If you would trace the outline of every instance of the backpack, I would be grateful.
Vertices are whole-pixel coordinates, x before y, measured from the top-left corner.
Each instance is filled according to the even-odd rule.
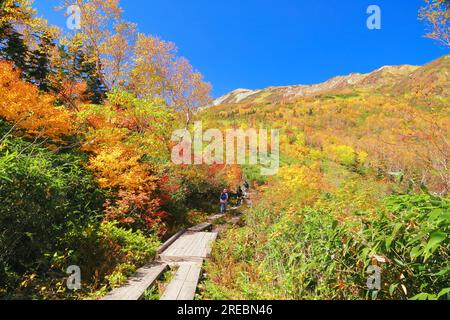
[[[222,193],[221,198],[222,201],[226,201],[228,198],[228,194],[224,193]]]

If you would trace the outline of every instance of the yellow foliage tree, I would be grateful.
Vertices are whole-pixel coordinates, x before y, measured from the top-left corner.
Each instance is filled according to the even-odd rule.
[[[322,187],[322,182],[323,176],[317,163],[311,166],[297,165],[293,165],[280,168],[277,179],[279,179],[279,186],[276,186],[275,197],[282,199],[289,199],[289,201],[295,200],[294,202],[296,206],[300,207],[304,205],[311,205],[319,198]]]
[[[132,149],[122,145],[106,147],[98,151],[96,156],[91,157],[88,166],[94,173],[100,186],[105,189],[113,189],[118,188],[122,190],[137,191],[145,188],[147,191],[155,188],[154,183],[158,179],[149,175],[150,167],[148,164],[139,163],[141,156]]]
[[[131,73],[130,88],[137,96],[147,96],[151,95],[163,98],[168,106],[174,109],[183,110],[189,123],[191,116],[191,110],[208,104],[210,100],[211,85],[203,81],[203,77],[200,73],[196,72],[186,59],[177,56],[177,49],[174,43],[163,41],[156,37],[139,34],[135,49],[134,62],[134,67]]]
[[[425,0],[426,5],[420,11],[420,19],[426,22],[429,28],[428,32],[426,36],[431,39],[436,40],[446,46],[450,46],[450,2],[447,0]]]
[[[96,74],[100,79],[105,87],[110,90],[121,86],[124,82],[130,67],[132,53],[136,34],[135,30],[136,28],[135,24],[125,21],[122,17],[123,11],[120,6],[120,0],[63,0],[62,2],[65,6],[78,5],[81,11],[81,19],[82,27],[79,33],[72,37],[68,42],[70,42],[82,44],[82,48],[89,59],[86,62],[94,63],[96,67]]]

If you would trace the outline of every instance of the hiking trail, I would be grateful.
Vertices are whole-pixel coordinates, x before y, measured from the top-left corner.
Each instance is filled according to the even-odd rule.
[[[231,212],[236,212],[243,204],[239,206],[230,208],[227,214],[219,214],[209,217],[207,222],[201,224],[179,232],[166,241],[159,249],[157,253],[156,259],[138,270],[133,277],[128,280],[126,284],[110,292],[101,300],[140,300],[144,298],[147,289],[151,288],[169,268],[177,268],[175,275],[165,288],[164,292],[161,296],[159,300],[194,300],[198,285],[201,279],[203,263],[211,257],[212,248],[220,233],[224,231],[228,226],[237,224],[241,219],[241,215],[232,215]],[[249,193],[245,200],[247,206],[252,207],[252,193]]]

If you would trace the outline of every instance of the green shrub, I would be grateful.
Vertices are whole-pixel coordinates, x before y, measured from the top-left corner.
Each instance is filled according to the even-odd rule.
[[[102,242],[106,245],[110,247],[110,252],[114,252],[116,260],[121,263],[125,262],[130,264],[141,265],[154,258],[160,243],[157,236],[146,237],[141,231],[133,231],[117,227],[117,222],[108,222],[101,225],[99,234]]]
[[[387,256],[392,261],[387,267],[386,279],[389,284],[389,290],[393,297],[400,298],[417,296],[427,298],[444,296],[443,292],[448,292],[450,285],[448,281],[450,277],[450,200],[426,194],[416,195],[393,196],[385,200],[388,214],[381,217],[372,224],[368,229],[372,242],[372,248]]]
[[[56,153],[20,138],[12,137],[7,137],[1,142],[0,151],[0,211],[0,288],[12,289],[17,285],[17,281],[23,274],[32,272],[43,273],[51,267],[52,262],[51,258],[55,252],[65,252],[77,249],[67,247],[67,235],[80,232],[90,224],[99,220],[104,200],[103,195],[96,185],[92,176],[83,169],[80,157],[74,154]],[[0,122],[0,137],[3,137],[4,128]]]
[[[355,219],[339,221],[322,199],[322,205],[293,212],[289,210],[270,214],[265,208],[257,207],[246,214],[247,227],[229,232],[215,247],[212,260],[206,269],[211,278],[205,284],[205,297],[216,299],[366,299],[370,298],[387,299],[444,299],[450,291],[448,282],[450,269],[450,200],[425,194],[414,195],[392,196],[380,203],[376,214],[354,209]],[[377,256],[388,263],[377,262],[382,269],[382,289],[378,292],[370,291],[367,286],[368,267],[374,263]]]
[[[257,166],[243,166],[243,171],[245,175],[248,182],[251,183],[255,183],[258,185],[263,185],[265,184],[267,180],[267,176],[262,175],[261,172],[261,168]]]

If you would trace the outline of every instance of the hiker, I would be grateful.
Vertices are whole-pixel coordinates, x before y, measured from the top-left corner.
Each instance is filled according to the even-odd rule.
[[[250,186],[248,182],[246,181],[244,182],[244,186],[245,190],[244,188],[245,193],[248,193],[250,188]]]
[[[220,205],[221,203],[220,210],[221,214],[222,214],[226,213],[228,201],[229,201],[229,196],[227,188],[226,190],[225,188],[220,197]]]
[[[243,189],[244,198],[248,198],[248,195],[250,187],[249,183],[246,180],[244,183],[244,191]]]
[[[239,185],[238,190],[236,194],[238,205],[239,206],[241,206],[243,204],[245,196],[245,194],[241,186],[240,187]]]

